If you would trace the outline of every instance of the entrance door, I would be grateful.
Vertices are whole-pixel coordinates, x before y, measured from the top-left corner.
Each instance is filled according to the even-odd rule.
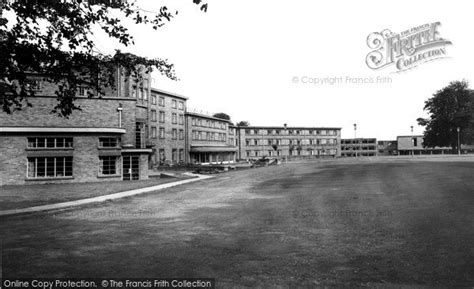
[[[139,156],[129,155],[124,155],[123,158],[123,180],[139,180]]]

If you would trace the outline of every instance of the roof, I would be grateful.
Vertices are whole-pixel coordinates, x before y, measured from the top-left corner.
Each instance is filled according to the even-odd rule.
[[[168,96],[174,97],[186,100],[188,99],[188,97],[174,93],[163,90],[156,88],[151,87],[151,92],[156,92],[160,94],[164,94]]]
[[[283,129],[281,130],[288,129],[325,129],[340,130],[343,128],[339,127],[295,127],[297,126],[293,127],[286,126],[288,127],[282,126],[238,126],[238,128],[247,129]]]
[[[204,118],[214,120],[225,122],[226,122],[233,125],[233,123],[229,120],[224,119],[211,116],[203,114],[201,114],[193,112],[186,111],[186,113],[184,114],[189,115]]]
[[[191,146],[190,151],[191,152],[233,152],[237,151],[237,147],[233,146]]]

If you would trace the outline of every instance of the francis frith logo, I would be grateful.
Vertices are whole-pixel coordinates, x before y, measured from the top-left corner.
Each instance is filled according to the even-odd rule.
[[[387,29],[380,32],[374,32],[368,35],[367,40],[367,45],[372,51],[366,55],[366,64],[370,69],[377,70],[389,67],[395,67],[396,71],[402,71],[411,69],[423,63],[447,57],[446,46],[452,44],[451,41],[441,38],[439,32],[440,22],[434,22],[411,28],[400,33],[395,33]]]

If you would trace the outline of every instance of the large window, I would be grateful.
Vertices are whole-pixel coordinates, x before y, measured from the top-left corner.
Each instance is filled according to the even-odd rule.
[[[165,121],[165,113],[164,111],[160,111],[159,114],[159,121],[160,123],[164,123]]]
[[[157,111],[155,110],[151,110],[151,119],[154,123],[155,122],[157,121]]]
[[[28,157],[28,165],[27,178],[52,178],[71,177],[73,174],[73,157]]]
[[[172,129],[172,139],[175,140],[177,139],[177,129]]]
[[[184,110],[184,103],[185,102],[181,101],[179,103],[179,108],[180,110]]]
[[[172,108],[176,109],[177,107],[177,102],[174,98],[172,101]]]
[[[172,124],[177,124],[177,114],[176,113],[172,113]]]
[[[165,129],[163,128],[159,128],[159,137],[160,139],[164,139],[165,137]]]
[[[185,115],[181,114],[179,116],[179,124],[182,125],[184,124],[184,116]]]
[[[99,170],[99,174],[102,175],[113,175],[117,174],[117,161],[118,157],[114,156],[100,156],[99,159],[100,163]]]
[[[66,138],[49,138],[41,137],[39,138],[28,138],[28,148],[72,148],[73,146],[73,138],[70,137]]]
[[[164,108],[165,104],[165,98],[162,96],[160,96],[159,99],[159,106],[163,106]]]
[[[107,137],[105,138],[99,138],[99,147],[108,148],[114,148],[119,147],[120,141],[120,139],[115,137]]]

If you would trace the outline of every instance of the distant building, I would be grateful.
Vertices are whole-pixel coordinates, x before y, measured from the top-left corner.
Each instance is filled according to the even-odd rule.
[[[377,156],[377,140],[374,138],[354,138],[350,139],[341,139],[341,157],[349,157],[370,156]]]
[[[232,163],[236,161],[237,149],[235,145],[235,129],[230,121],[202,114],[190,112],[186,112],[186,124],[187,136],[186,147],[188,154],[186,162],[193,164],[209,164]]]
[[[237,129],[239,153],[239,159],[257,159],[262,157],[277,158],[309,158],[336,157],[340,156],[340,135],[341,128],[306,127],[266,126],[250,126],[248,127],[240,127]]]
[[[382,141],[377,141],[377,148],[378,152],[377,155],[380,156],[391,156],[398,155],[397,148],[397,141],[395,140],[380,140]]]
[[[416,135],[412,136],[397,136],[397,149],[399,155],[409,155],[438,154],[448,154],[452,153],[451,148],[447,147],[443,147],[427,148],[423,147],[423,135]]]

